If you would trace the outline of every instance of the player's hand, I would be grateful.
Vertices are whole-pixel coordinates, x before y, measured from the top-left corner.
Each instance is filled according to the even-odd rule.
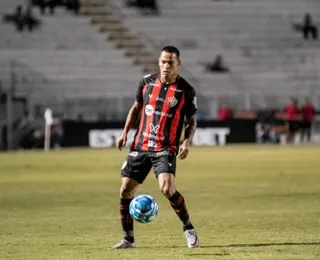
[[[187,158],[189,151],[188,145],[186,141],[184,142],[183,142],[179,149],[178,158],[182,160],[186,158]]]
[[[127,136],[126,134],[122,134],[118,139],[116,143],[117,146],[120,151],[122,150],[122,149],[125,145],[127,141]]]

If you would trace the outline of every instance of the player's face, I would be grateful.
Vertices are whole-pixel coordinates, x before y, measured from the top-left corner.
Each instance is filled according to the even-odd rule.
[[[179,67],[181,63],[180,59],[174,53],[170,53],[163,51],[160,56],[159,60],[159,64],[161,75],[169,79],[177,75]]]

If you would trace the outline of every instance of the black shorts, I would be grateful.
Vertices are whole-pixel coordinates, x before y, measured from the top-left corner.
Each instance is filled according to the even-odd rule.
[[[295,132],[299,131],[300,127],[300,123],[298,121],[290,120],[287,122],[288,130],[291,133],[297,133]]]
[[[310,130],[312,125],[312,123],[308,121],[303,121],[301,124],[301,129],[308,130]]]
[[[127,177],[131,178],[135,180],[141,184],[145,180],[152,167],[157,178],[160,173],[170,173],[175,175],[176,167],[176,156],[168,151],[157,152],[137,151],[130,151],[127,156],[126,160],[123,164],[121,170],[121,177]]]

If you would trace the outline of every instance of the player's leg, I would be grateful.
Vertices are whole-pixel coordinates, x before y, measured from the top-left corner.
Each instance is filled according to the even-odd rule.
[[[146,153],[133,151],[129,153],[126,160],[123,165],[121,170],[122,182],[120,190],[120,211],[121,223],[124,234],[124,239],[120,241],[121,242],[116,245],[111,248],[113,249],[135,248],[133,226],[133,220],[129,212],[129,206],[139,186],[143,182],[151,168],[151,163],[147,159]]]
[[[190,219],[185,200],[182,194],[176,190],[175,181],[176,157],[170,153],[163,152],[161,153],[154,153],[151,160],[154,168],[155,173],[158,179],[159,187],[164,196],[169,200],[171,206],[174,210],[181,221],[183,225],[183,230],[187,238],[188,243],[188,247],[193,248],[199,246],[199,240]]]
[[[295,131],[295,127],[293,122],[291,121],[289,121],[288,126],[288,132],[287,139],[287,143],[293,143],[294,141]]]
[[[133,224],[133,220],[130,214],[129,213],[129,206],[139,186],[139,184],[136,180],[126,177],[122,177],[122,184],[120,190],[120,214],[121,222],[124,234],[124,239],[130,242],[130,243],[134,243]]]
[[[129,212],[129,205],[133,198],[135,193],[139,186],[139,183],[135,180],[128,177],[122,177],[121,179],[120,198],[120,215],[121,223],[124,234],[124,239],[114,246],[111,248],[114,249],[135,248],[134,240],[133,225],[133,220]]]
[[[186,205],[185,200],[182,194],[176,190],[175,186],[175,182],[174,175],[171,173],[163,173],[165,172],[158,174],[158,180],[160,189],[163,194],[170,202],[171,207],[172,207],[183,224],[184,228],[184,232],[187,229],[193,229],[193,227],[191,223]]]
[[[199,240],[196,232],[190,220],[185,200],[182,194],[176,190],[175,185],[175,176],[171,173],[164,172],[159,174],[158,173],[158,178],[159,186],[161,191],[164,195],[170,202],[171,207],[172,207],[181,221],[183,225],[183,230],[186,236],[189,248],[195,248],[199,246]]]
[[[308,122],[306,126],[306,138],[308,143],[312,142],[311,141],[312,129],[312,123],[310,122]]]

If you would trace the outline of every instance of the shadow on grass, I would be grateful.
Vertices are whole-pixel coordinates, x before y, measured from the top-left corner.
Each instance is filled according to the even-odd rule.
[[[244,244],[239,244],[219,245],[200,245],[199,249],[212,248],[223,248],[252,247],[259,247],[280,246],[311,246],[320,245],[320,242],[286,242],[284,243],[264,243]],[[183,245],[179,246],[174,245],[168,246],[156,246],[158,245],[150,246],[140,246],[138,245],[137,249],[156,249],[154,248],[162,249],[164,248],[168,249],[185,248],[187,247]],[[200,254],[194,253],[196,254],[185,254],[188,255],[215,255],[219,256],[228,255],[225,253],[218,254],[214,254],[198,253]]]
[[[156,246],[158,245],[150,246],[143,246],[137,245],[137,249],[156,249],[154,248],[162,249],[166,248],[167,249],[173,249],[182,248],[186,248],[186,246],[173,246],[175,245],[169,246]]]
[[[185,254],[185,256],[226,256],[230,254],[227,253],[211,253],[213,254],[207,253],[191,253],[189,254]]]
[[[246,244],[238,244],[220,245],[206,245],[199,247],[202,248],[222,248],[241,247],[259,247],[278,246],[307,246],[320,245],[320,242],[286,242],[284,243],[264,243]]]

